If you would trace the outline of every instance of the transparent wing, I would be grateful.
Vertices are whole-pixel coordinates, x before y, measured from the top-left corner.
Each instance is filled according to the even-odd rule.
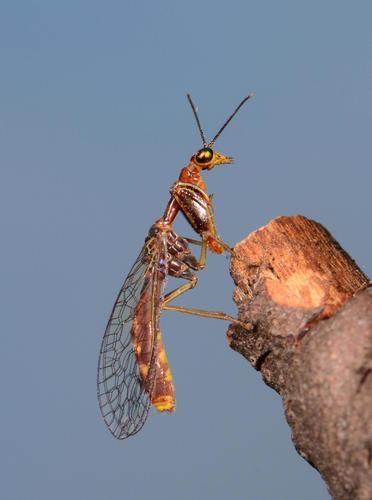
[[[141,380],[138,366],[131,339],[131,330],[134,313],[144,287],[151,286],[152,280],[146,279],[146,275],[152,272],[154,255],[151,251],[151,239],[143,248],[125,281],[116,300],[102,341],[99,358],[97,377],[97,391],[100,409],[103,417],[111,433],[118,439],[124,439],[138,432],[146,421],[151,402],[149,384],[146,391]]]

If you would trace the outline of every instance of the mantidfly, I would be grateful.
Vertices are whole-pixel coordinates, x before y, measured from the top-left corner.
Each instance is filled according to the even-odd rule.
[[[204,147],[192,156],[189,165],[182,169],[178,180],[171,188],[171,198],[162,217],[151,227],[142,249],[120,291],[110,316],[100,349],[97,378],[97,392],[101,413],[111,433],[118,439],[123,439],[137,433],[145,423],[151,404],[159,411],[174,411],[175,405],[173,381],[160,333],[159,319],[161,310],[169,310],[224,320],[246,326],[238,320],[222,312],[208,311],[169,305],[170,302],[196,285],[197,277],[194,271],[202,270],[205,266],[207,249],[219,254],[226,250],[232,253],[231,248],[219,239],[215,228],[213,207],[200,171],[209,170],[220,164],[231,164],[233,159],[213,151],[212,147],[218,137],[240,108],[252,95],[247,96],[239,105],[218,132],[211,142],[207,144],[195,107],[189,94],[187,95],[196,119]],[[201,241],[182,238],[173,231],[172,224],[180,208],[193,228],[201,237]],[[186,279],[187,283],[180,286],[168,294],[164,294],[165,284],[168,276]],[[190,251],[188,242],[202,246],[199,261]]]

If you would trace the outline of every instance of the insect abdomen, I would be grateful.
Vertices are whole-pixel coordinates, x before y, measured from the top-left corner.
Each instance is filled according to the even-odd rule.
[[[175,406],[174,389],[173,380],[169,365],[162,340],[160,331],[159,329],[157,336],[157,352],[156,369],[155,382],[152,397],[152,403],[158,411],[175,411]]]
[[[132,325],[131,333],[133,348],[136,358],[142,382],[150,398],[153,405],[160,411],[174,411],[175,405],[173,380],[165,352],[159,327],[159,304],[154,308],[153,297],[160,297],[161,282],[159,280],[155,285],[159,290],[154,294],[152,283],[154,277],[150,277],[143,289],[140,299],[136,307]]]

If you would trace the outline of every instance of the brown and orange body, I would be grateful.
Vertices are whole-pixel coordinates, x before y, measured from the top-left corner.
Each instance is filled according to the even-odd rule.
[[[191,225],[199,235],[207,240],[208,248],[214,253],[221,254],[226,247],[220,243],[216,230],[214,220],[214,211],[210,196],[208,196],[205,183],[201,175],[201,170],[210,170],[215,166],[221,164],[231,164],[233,161],[232,157],[222,155],[209,148],[203,148],[192,156],[188,165],[182,169],[178,181],[174,183],[170,190],[172,197],[168,204],[164,214],[164,219],[171,225],[180,208]]]
[[[140,299],[136,307],[131,332],[133,346],[142,380],[146,389],[151,396],[151,402],[158,411],[174,411],[175,405],[173,380],[161,337],[159,322],[159,302],[164,279],[168,275],[196,281],[196,276],[190,272],[190,268],[197,270],[201,267],[191,253],[185,240],[177,236],[172,229],[172,224],[180,208],[193,228],[207,243],[209,249],[213,252],[218,254],[222,253],[225,247],[219,241],[214,222],[214,211],[211,200],[206,191],[206,186],[201,174],[201,170],[210,170],[218,164],[232,164],[232,158],[224,156],[213,151],[209,148],[204,148],[196,153],[191,157],[189,165],[182,169],[178,180],[170,189],[172,197],[168,204],[163,217],[150,230],[149,236],[152,249],[151,253],[153,261],[147,272]],[[149,367],[155,363],[154,373],[149,372]],[[164,266],[167,261],[167,269],[160,269],[160,262]]]
[[[238,320],[218,311],[208,311],[168,305],[170,302],[196,285],[197,279],[195,272],[204,268],[206,259],[207,247],[213,252],[218,254],[231,249],[219,239],[215,228],[212,196],[208,196],[205,183],[201,175],[201,170],[211,170],[215,165],[232,163],[232,158],[215,152],[211,149],[215,141],[243,104],[250,98],[251,94],[243,100],[220,129],[211,142],[207,144],[194,105],[188,93],[188,98],[196,119],[204,147],[192,156],[188,165],[182,169],[178,180],[171,188],[171,198],[162,217],[151,227],[144,246],[126,278],[113,307],[101,345],[97,373],[97,392],[101,413],[111,433],[118,439],[124,439],[137,433],[145,423],[151,404],[159,411],[175,411],[174,386],[160,331],[159,319],[161,310],[171,310],[205,317],[221,319],[241,324]],[[187,241],[176,234],[172,228],[173,222],[180,209],[193,228],[201,237],[201,241],[187,240],[192,243],[201,245],[200,261],[191,253]],[[164,295],[165,284],[168,276],[186,279],[186,283]]]
[[[149,276],[145,278],[143,289],[140,299],[136,307],[131,332],[132,341],[134,352],[136,357],[141,378],[147,391],[151,397],[151,403],[160,411],[174,411],[175,405],[173,381],[161,336],[159,324],[159,300],[164,278],[159,279],[155,274],[160,274],[157,270],[149,269]],[[155,368],[151,372],[151,365]]]
[[[147,392],[151,398],[152,405],[159,411],[175,411],[174,386],[172,376],[162,340],[159,322],[160,310],[160,302],[165,279],[169,276],[180,277],[190,280],[195,279],[191,269],[199,269],[198,261],[191,253],[187,243],[183,238],[179,237],[162,218],[150,229],[147,242],[149,265],[145,274],[140,298],[134,311],[131,333],[133,348],[137,361],[141,379]]]

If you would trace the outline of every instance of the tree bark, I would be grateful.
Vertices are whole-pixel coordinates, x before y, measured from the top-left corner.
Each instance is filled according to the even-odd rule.
[[[299,454],[320,472],[333,499],[372,499],[372,290],[367,277],[324,227],[300,215],[292,217],[280,217],[254,232],[236,246],[231,263],[231,274],[236,284],[234,298],[239,310],[239,319],[252,325],[250,331],[234,324],[229,327],[228,340],[231,347],[248,359],[255,368],[261,371],[264,381],[282,396],[286,418],[292,430],[292,439]]]

